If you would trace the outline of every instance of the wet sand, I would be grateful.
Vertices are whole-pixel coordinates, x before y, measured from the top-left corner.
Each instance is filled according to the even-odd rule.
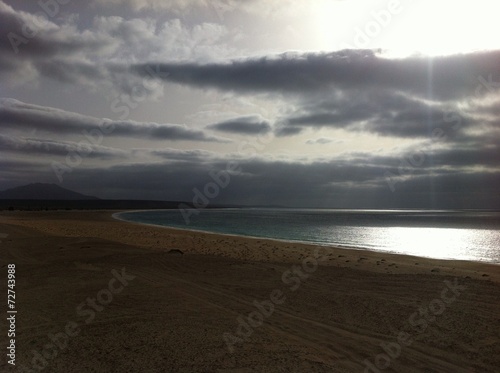
[[[16,264],[16,370],[56,372],[406,372],[497,372],[500,364],[500,267],[493,265],[461,261],[448,261],[252,238],[187,231],[121,222],[111,218],[112,212],[0,212],[2,284],[0,292],[7,294],[7,263]],[[10,368],[4,356],[0,369]],[[172,249],[180,249],[184,254],[168,253]],[[3,333],[3,344],[7,347],[8,337]],[[5,296],[1,307],[7,308]]]

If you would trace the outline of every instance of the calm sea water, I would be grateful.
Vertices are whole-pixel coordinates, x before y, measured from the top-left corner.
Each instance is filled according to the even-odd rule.
[[[500,263],[500,212],[470,211],[362,210],[315,210],[293,209],[205,209],[197,215],[191,215],[190,224],[186,223],[179,210],[166,210],[131,212],[116,214],[119,219],[141,223],[212,232],[297,241],[389,252],[444,259],[459,259]]]

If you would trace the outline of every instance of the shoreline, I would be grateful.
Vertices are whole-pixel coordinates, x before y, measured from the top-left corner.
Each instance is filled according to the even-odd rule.
[[[290,240],[278,238],[262,236],[256,236],[240,234],[216,232],[200,229],[186,228],[182,228],[174,226],[169,226],[158,224],[133,221],[124,219],[117,216],[123,213],[145,212],[152,211],[172,211],[170,210],[135,210],[131,211],[125,210],[123,211],[116,212],[111,215],[113,219],[127,223],[176,230],[182,231],[218,235],[222,236],[248,238],[251,239],[264,239],[283,243],[292,244],[312,245],[321,247],[325,247],[358,251],[394,255],[398,255],[416,258],[444,261],[457,262],[463,262],[494,265],[500,267],[500,262],[494,262],[486,260],[463,259],[447,258],[439,258],[435,257],[414,255],[381,249],[378,250],[367,247],[362,247],[350,246],[332,243],[297,240]]]
[[[118,210],[83,211],[16,212],[10,213],[12,217],[19,217],[12,222],[32,228],[36,227],[49,234],[94,237],[126,244],[132,244],[154,251],[167,251],[173,248],[180,249],[186,254],[212,255],[247,261],[283,263],[298,263],[313,252],[318,247],[328,250],[328,260],[321,265],[356,269],[382,273],[395,274],[410,273],[414,274],[430,272],[434,274],[455,275],[500,282],[500,266],[494,263],[465,260],[439,259],[365,249],[347,248],[330,245],[320,245],[308,242],[289,241],[277,239],[225,234],[153,225],[116,219],[113,215],[128,211]],[[76,230],[64,216],[73,217],[79,222],[81,228]],[[6,215],[0,212],[0,224]],[[57,219],[44,224],[46,218]],[[100,222],[97,227],[93,222]],[[30,224],[30,217],[34,218]]]
[[[348,246],[333,244],[310,241],[292,240],[261,236],[256,236],[240,234],[216,232],[201,229],[183,228],[172,226],[167,226],[159,224],[147,223],[132,221],[116,217],[114,216],[123,212],[113,213],[112,217],[117,220],[127,223],[162,228],[181,231],[216,235],[241,238],[258,239],[262,239],[291,244],[297,244],[312,245],[324,247],[329,247],[343,249],[363,251],[378,252],[365,247],[360,247]],[[122,211],[125,212],[131,212],[154,211],[156,210],[139,210],[135,211]],[[386,251],[387,254],[398,254],[398,253]],[[382,253],[386,252],[384,251],[377,251]],[[405,255],[404,253],[399,255]],[[432,257],[427,259],[433,259]]]

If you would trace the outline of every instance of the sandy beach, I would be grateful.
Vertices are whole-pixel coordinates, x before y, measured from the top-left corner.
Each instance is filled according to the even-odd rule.
[[[0,240],[2,275],[1,292],[7,295],[7,267],[15,263],[16,275],[15,370],[3,354],[0,370],[18,372],[422,372],[499,372],[500,361],[500,267],[483,263],[438,260],[358,250],[352,250],[254,238],[221,235],[133,224],[112,219],[112,211],[0,212]],[[2,348],[10,347],[7,333],[2,332]],[[1,307],[8,309],[5,295]]]

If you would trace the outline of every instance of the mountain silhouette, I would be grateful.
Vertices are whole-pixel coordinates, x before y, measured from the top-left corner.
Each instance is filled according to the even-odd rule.
[[[7,200],[100,200],[97,197],[89,196],[67,189],[63,188],[56,184],[38,183],[35,183],[17,187],[0,192],[0,199]]]

